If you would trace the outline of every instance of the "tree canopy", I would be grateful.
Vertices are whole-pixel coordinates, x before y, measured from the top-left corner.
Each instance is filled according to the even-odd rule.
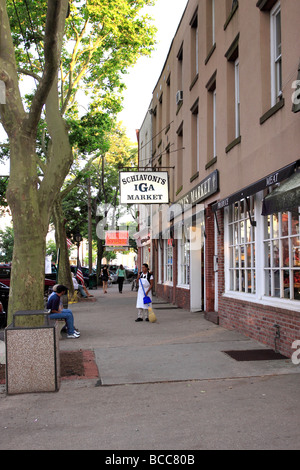
[[[43,304],[43,291],[45,240],[52,209],[74,160],[73,140],[77,132],[77,152],[82,151],[88,158],[89,148],[97,146],[97,126],[105,121],[104,114],[114,116],[121,108],[123,84],[122,79],[124,73],[141,55],[150,54],[153,47],[155,31],[148,16],[142,14],[142,7],[153,4],[152,0],[40,0],[0,0],[0,79],[5,83],[6,103],[0,105],[0,118],[9,140],[10,176],[7,194],[7,200],[13,216],[15,241],[12,268],[10,310],[27,309],[39,309]],[[84,134],[78,139],[78,127],[84,127],[85,120],[95,127],[95,139]],[[25,96],[21,86],[23,77],[31,77],[32,85]],[[25,295],[32,290],[36,292],[35,296]]]

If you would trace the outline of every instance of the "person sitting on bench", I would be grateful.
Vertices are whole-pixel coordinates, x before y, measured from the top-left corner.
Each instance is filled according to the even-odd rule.
[[[72,311],[68,309],[64,309],[62,303],[61,298],[67,291],[67,287],[61,285],[57,285],[56,292],[52,293],[48,300],[47,305],[47,309],[52,310],[48,317],[51,319],[65,319],[67,327],[67,339],[75,339],[80,337],[80,332],[76,331],[74,327],[74,319]]]

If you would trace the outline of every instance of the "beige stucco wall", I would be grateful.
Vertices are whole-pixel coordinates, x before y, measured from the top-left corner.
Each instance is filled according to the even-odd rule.
[[[208,41],[207,20],[209,0],[190,0],[175,37],[165,64],[153,93],[153,109],[157,109],[153,121],[153,135],[160,134],[153,140],[154,162],[157,166],[175,166],[170,171],[170,179],[173,185],[171,193],[171,202],[181,198],[213,171],[218,169],[220,174],[220,192],[204,202],[207,204],[223,198],[298,159],[300,154],[300,115],[292,113],[292,83],[296,80],[300,54],[300,36],[299,32],[300,6],[299,0],[281,0],[282,36],[283,97],[286,103],[280,110],[261,125],[260,118],[271,108],[270,85],[270,12],[261,12],[256,5],[256,0],[239,1],[239,6],[225,31],[224,26],[227,16],[228,1],[216,0],[215,31],[215,48],[206,65],[205,63],[210,46]],[[241,124],[241,142],[226,153],[225,149],[233,139],[232,118],[232,86],[230,79],[229,64],[224,55],[240,32],[239,41]],[[217,115],[217,158],[215,163],[206,168],[213,156],[208,142],[211,131],[208,119],[210,110],[209,95],[206,85],[216,71]],[[199,75],[193,87],[191,85],[195,77],[193,62],[193,42],[190,23],[196,10],[198,5],[199,53]],[[198,112],[199,124],[199,150],[200,156],[199,175],[195,177],[197,169],[195,161],[196,151],[193,147],[193,115],[190,109],[199,98]],[[183,73],[182,78],[183,106],[177,111],[176,94],[180,85],[177,56],[183,41]],[[183,121],[183,151],[177,151],[178,141],[177,130]],[[180,179],[176,173],[182,167],[182,189],[179,184]],[[166,84],[170,77],[170,87]],[[162,105],[159,101],[162,95]],[[168,146],[170,153],[166,154]],[[178,159],[182,159],[182,166]]]

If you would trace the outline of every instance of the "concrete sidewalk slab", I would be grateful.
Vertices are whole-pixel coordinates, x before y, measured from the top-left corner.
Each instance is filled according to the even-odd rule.
[[[73,342],[61,341],[61,348],[78,347],[82,349],[93,348],[102,385],[117,385],[180,381],[237,378],[300,373],[300,368],[293,365],[290,360],[249,362],[237,362],[222,351],[261,349],[266,347],[234,331],[230,331],[205,320],[203,313],[192,313],[174,306],[154,297],[153,307],[158,319],[157,323],[153,324],[145,322],[136,323],[136,293],[130,291],[129,286],[125,284],[123,295],[118,293],[116,286],[110,288],[108,294],[104,294],[99,290],[94,294],[97,299],[97,303],[89,304],[84,312],[82,303],[72,306],[76,322],[81,332],[81,338]]]
[[[236,349],[258,349],[257,343],[246,341],[237,344],[233,342],[203,343],[173,344],[143,347],[129,347],[96,349],[96,358],[102,385],[131,384],[140,383],[173,382],[195,380],[203,380],[251,377],[295,373],[299,370],[288,361],[238,362],[228,357],[224,352],[228,347]]]
[[[105,386],[100,386],[98,379],[63,381],[59,392],[6,396],[4,387],[0,386],[0,449],[25,450],[103,450],[103,456],[107,451],[130,450],[188,450],[192,455],[195,450],[242,450],[299,449],[299,417],[300,413],[299,390],[299,366],[293,366],[291,361],[266,361],[254,363],[238,363],[222,352],[224,350],[262,348],[261,344],[257,343],[234,331],[229,331],[207,322],[201,313],[191,313],[164,303],[156,312],[159,321],[153,325],[145,322],[136,323],[135,295],[126,284],[123,294],[119,294],[115,285],[104,295],[102,290],[93,291],[97,302],[82,302],[70,305],[74,313],[76,326],[81,330],[80,340],[60,340],[60,350],[73,351],[81,349],[95,351],[100,374]]]

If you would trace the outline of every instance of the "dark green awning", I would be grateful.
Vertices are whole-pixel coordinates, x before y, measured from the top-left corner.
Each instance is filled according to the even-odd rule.
[[[262,215],[266,216],[274,213],[281,212],[290,211],[300,206],[300,171],[297,171],[270,194],[264,198],[263,202],[263,206]]]

